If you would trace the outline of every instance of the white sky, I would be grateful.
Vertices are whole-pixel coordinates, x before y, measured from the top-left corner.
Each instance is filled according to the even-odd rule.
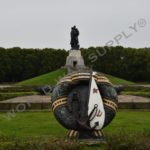
[[[71,26],[75,25],[79,28],[80,34],[79,39],[81,47],[98,46],[104,46],[107,42],[111,40],[113,41],[113,45],[117,45],[117,42],[113,38],[119,34],[122,36],[118,44],[128,47],[150,47],[150,0],[0,0],[0,47],[12,47],[17,46],[27,48],[43,48],[47,47],[52,48],[61,48],[70,49],[70,30]],[[138,20],[142,18],[146,20],[147,25],[143,28],[139,27]],[[132,32],[132,36],[127,39],[120,33],[123,32],[128,35]],[[134,25],[136,23],[137,32],[128,27]]]

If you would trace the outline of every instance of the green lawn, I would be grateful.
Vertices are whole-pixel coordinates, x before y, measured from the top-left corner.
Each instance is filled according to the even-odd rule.
[[[46,74],[35,77],[31,79],[26,80],[18,83],[15,85],[33,85],[31,86],[38,85],[55,85],[60,78],[64,77],[67,73],[66,69],[61,69],[54,71]],[[109,78],[110,81],[114,84],[121,84],[126,85],[133,84],[135,83],[126,80],[115,77],[110,75],[104,74],[105,76]]]
[[[52,112],[27,112],[25,113],[11,113],[13,114],[7,113],[0,113],[0,134],[6,135],[27,136],[49,136],[64,137],[66,133],[67,130],[62,127],[55,119]],[[103,130],[107,133],[118,133],[123,130],[127,132],[135,132],[138,134],[148,130],[150,131],[150,111],[138,111],[140,110],[134,111],[130,110],[126,111],[122,110],[118,112],[116,117],[110,125]]]
[[[37,85],[55,85],[59,80],[61,78],[65,76],[67,72],[66,73],[66,69],[61,69],[54,71],[46,74],[35,77],[18,83],[15,85],[34,85],[32,86]]]
[[[67,130],[62,127],[55,119],[52,112],[37,112],[15,113],[0,113],[0,150],[58,150],[99,150],[106,150],[104,149],[111,150],[149,150],[150,146],[150,118],[149,120],[150,115],[150,111],[126,110],[122,110],[118,112],[116,117],[110,125],[103,130],[105,134],[107,143],[95,146],[89,146],[81,145],[77,142],[70,142],[63,139],[66,137]]]
[[[113,84],[117,84],[126,85],[131,85],[136,83],[129,81],[116,77],[106,74],[104,74]]]

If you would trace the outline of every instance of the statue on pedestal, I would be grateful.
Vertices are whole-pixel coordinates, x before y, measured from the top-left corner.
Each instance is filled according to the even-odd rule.
[[[79,43],[78,39],[79,33],[78,29],[74,26],[71,31],[71,41],[70,43],[72,48],[66,60],[66,66],[70,73],[68,74],[58,82],[54,89],[51,97],[52,105],[52,109],[56,118],[60,124],[70,131],[67,134],[69,140],[78,140],[82,143],[83,142],[89,144],[94,144],[99,143],[104,140],[104,135],[102,129],[109,125],[115,116],[117,111],[118,106],[118,102],[117,93],[114,87],[107,77],[100,73],[95,71],[93,71],[85,67],[84,60],[79,49]]]
[[[71,29],[71,43],[70,41],[71,46],[71,50],[79,50],[80,45],[79,44],[78,35],[79,37],[79,30],[75,27],[77,26],[73,26]]]

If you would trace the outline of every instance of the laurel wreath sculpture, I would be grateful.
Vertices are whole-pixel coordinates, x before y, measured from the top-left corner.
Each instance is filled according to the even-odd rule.
[[[89,89],[89,85],[91,76],[91,72],[75,72],[71,74],[69,74],[60,80],[54,89],[52,95],[52,109],[56,118],[61,125],[70,130],[68,134],[69,138],[75,138],[83,136],[84,138],[90,136],[94,137],[95,138],[99,138],[103,136],[103,134],[101,130],[97,130],[89,126],[88,112]],[[104,124],[102,128],[106,127],[112,120],[115,116],[118,107],[117,105],[118,101],[117,97],[117,93],[111,82],[104,75],[100,73],[96,72],[94,76],[98,89],[100,92],[104,106],[105,116]],[[89,134],[85,136],[86,135],[81,134],[80,133],[84,132],[89,133]]]

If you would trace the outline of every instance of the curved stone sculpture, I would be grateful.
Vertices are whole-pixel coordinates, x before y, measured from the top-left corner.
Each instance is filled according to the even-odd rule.
[[[73,137],[78,138],[101,138],[103,135],[101,131],[101,130],[109,124],[115,116],[117,109],[117,93],[112,84],[105,76],[97,72],[96,72],[92,75],[93,79],[95,82],[98,89],[94,88],[92,93],[96,92],[95,93],[99,92],[102,99],[102,103],[104,110],[104,121],[101,127],[99,128],[98,129],[99,122],[95,122],[95,126],[93,127],[90,125],[91,121],[95,116],[100,117],[101,115],[101,111],[94,107],[98,104],[94,104],[94,106],[89,115],[88,110],[90,109],[89,102],[91,78],[91,73],[89,72],[74,72],[76,73],[69,74],[60,80],[60,81],[56,86],[53,91],[52,96],[52,109],[58,122],[66,128],[70,130],[71,130],[68,135],[71,139]],[[92,101],[94,102],[94,98]]]

